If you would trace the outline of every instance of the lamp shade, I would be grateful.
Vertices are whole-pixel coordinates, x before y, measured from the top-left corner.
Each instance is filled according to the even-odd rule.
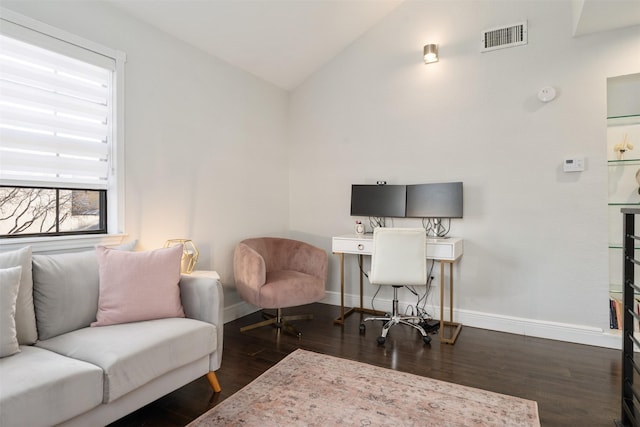
[[[199,252],[192,240],[186,239],[170,239],[165,242],[164,247],[169,247],[174,246],[179,244],[183,245],[183,253],[181,261],[181,273],[191,274],[197,262],[199,256]]]
[[[436,44],[428,44],[424,46],[423,52],[424,58],[424,62],[428,64],[429,63],[437,62],[439,60],[438,55],[438,45]]]

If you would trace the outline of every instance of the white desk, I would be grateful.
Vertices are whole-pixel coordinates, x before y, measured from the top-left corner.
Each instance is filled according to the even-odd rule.
[[[427,259],[440,262],[440,340],[445,343],[454,344],[461,329],[462,325],[453,321],[453,264],[463,255],[463,238],[427,238]],[[355,312],[378,315],[382,313],[363,307],[363,274],[361,269],[360,274],[360,308],[351,308],[345,312],[344,299],[344,254],[358,254],[359,265],[362,265],[363,256],[368,256],[372,255],[373,239],[372,234],[360,235],[352,234],[350,235],[336,236],[332,238],[332,252],[340,256],[341,294],[341,314],[333,323],[344,325],[344,319]],[[445,265],[449,265],[449,320],[445,322],[443,318],[444,310],[444,287]],[[445,325],[455,328],[450,336],[445,338],[444,331]]]

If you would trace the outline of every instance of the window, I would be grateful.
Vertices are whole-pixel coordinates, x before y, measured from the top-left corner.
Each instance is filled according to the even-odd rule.
[[[122,103],[122,79],[124,55],[38,22],[2,9],[0,19],[0,237],[11,237],[117,233],[122,231],[123,193],[122,171],[118,167],[122,162],[122,133],[118,124]]]
[[[18,236],[77,234],[106,233],[106,190],[52,189],[46,188],[0,187],[0,233],[3,237]]]

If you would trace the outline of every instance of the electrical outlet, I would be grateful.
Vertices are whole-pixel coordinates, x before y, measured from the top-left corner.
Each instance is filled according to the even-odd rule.
[[[438,280],[436,280],[436,276],[430,276],[429,281],[431,288],[440,286],[438,285],[440,284]]]

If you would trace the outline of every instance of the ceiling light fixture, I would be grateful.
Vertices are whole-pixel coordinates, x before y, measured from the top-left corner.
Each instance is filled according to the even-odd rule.
[[[433,63],[434,62],[438,62],[439,58],[438,57],[438,45],[436,44],[428,44],[424,46],[423,54],[424,52],[424,60],[425,64]]]

